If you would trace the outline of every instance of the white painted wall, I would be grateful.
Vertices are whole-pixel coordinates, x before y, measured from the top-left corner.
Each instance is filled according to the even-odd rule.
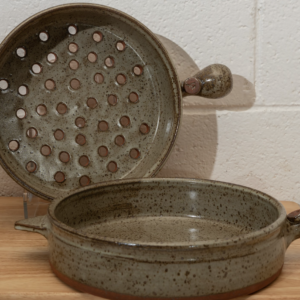
[[[234,89],[230,95],[220,100],[208,100],[196,97],[185,97],[184,102],[184,112],[181,129],[177,142],[167,163],[160,173],[159,177],[185,177],[206,178],[237,183],[261,190],[281,200],[292,200],[300,203],[300,87],[299,83],[300,79],[300,7],[296,0],[279,1],[269,0],[201,0],[150,0],[111,0],[93,1],[89,2],[111,6],[132,15],[158,34],[169,50],[182,79],[211,63],[222,63],[228,66],[234,75]],[[31,15],[52,6],[75,1],[15,0],[6,1],[0,0],[0,41],[4,38],[14,27]],[[0,169],[0,195],[21,195],[22,190]]]

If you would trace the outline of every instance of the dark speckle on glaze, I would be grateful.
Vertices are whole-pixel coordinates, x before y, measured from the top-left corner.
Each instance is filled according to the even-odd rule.
[[[228,223],[223,221],[219,221],[193,216],[189,217],[173,216],[140,216],[142,217],[118,218],[104,222],[95,223],[79,229],[79,232],[84,235],[101,236],[117,240],[123,243],[132,243],[136,244],[143,243],[167,243],[171,243],[203,241],[211,239],[224,239],[251,232],[244,227]]]

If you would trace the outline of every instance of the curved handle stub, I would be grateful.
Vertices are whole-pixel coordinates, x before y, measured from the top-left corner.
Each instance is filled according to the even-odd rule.
[[[295,240],[299,238],[300,238],[300,209],[287,214],[287,230],[286,237],[287,247]]]
[[[39,233],[45,237],[48,238],[48,220],[47,215],[43,215],[45,216],[39,216],[32,218],[22,220],[15,222],[15,229],[19,230],[28,231]]]
[[[300,209],[295,211],[294,211],[290,213],[287,215],[287,219],[293,224],[300,224]]]
[[[199,72],[193,76],[185,80],[182,84],[182,88],[185,93],[192,95],[197,95],[208,98],[215,99],[223,97],[230,93],[232,89],[233,84],[233,80],[231,72],[229,68],[224,65],[220,64],[212,64]]]

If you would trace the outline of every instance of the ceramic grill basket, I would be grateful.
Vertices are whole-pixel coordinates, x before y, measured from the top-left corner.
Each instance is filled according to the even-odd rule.
[[[175,141],[180,121],[182,91],[213,98],[224,96],[232,89],[232,77],[228,68],[221,65],[212,65],[184,82],[180,83],[168,54],[155,35],[139,22],[121,12],[102,6],[83,4],[75,4],[56,7],[40,13],[27,20],[10,33],[0,46],[0,88],[2,105],[0,111],[0,163],[10,176],[26,189],[42,198],[51,200],[76,189],[96,183],[124,178],[136,178],[154,176],[164,163]]]

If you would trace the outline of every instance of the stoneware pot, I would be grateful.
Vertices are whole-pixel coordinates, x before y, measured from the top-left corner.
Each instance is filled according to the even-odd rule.
[[[40,233],[48,239],[50,262],[53,271],[62,281],[78,290],[111,299],[143,299],[148,298],[163,299],[167,298],[178,299],[186,298],[199,299],[227,299],[254,292],[268,285],[278,277],[282,269],[285,252],[290,243],[300,236],[299,211],[292,213],[287,217],[283,206],[273,198],[261,192],[233,184],[211,181],[188,179],[142,179],[138,180],[122,180],[88,187],[51,203],[47,215],[15,222],[15,229]]]

